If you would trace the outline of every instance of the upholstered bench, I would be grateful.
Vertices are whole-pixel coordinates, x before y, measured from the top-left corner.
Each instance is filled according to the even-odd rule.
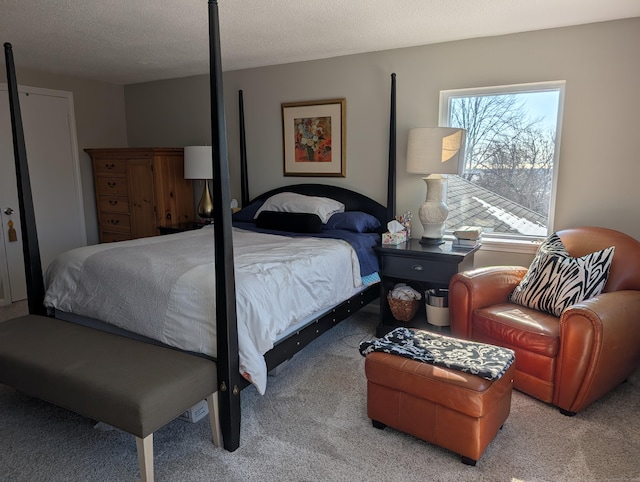
[[[214,444],[221,446],[221,435],[218,418],[216,365],[213,361],[164,347],[153,345],[48,317],[29,315],[0,323],[0,382],[26,394],[50,402],[96,421],[100,421],[132,434],[136,437],[139,464],[142,480],[153,480],[153,432],[172,420],[203,399],[207,399]]]
[[[371,352],[366,355],[365,370],[367,381],[367,413],[374,427],[382,429],[388,426],[460,454],[464,464],[475,465],[506,420],[510,412],[514,367],[513,362],[498,380],[490,380],[457,370],[427,363],[384,352]]]

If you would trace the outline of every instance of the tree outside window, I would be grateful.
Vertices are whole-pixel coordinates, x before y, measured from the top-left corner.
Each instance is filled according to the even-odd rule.
[[[484,233],[512,236],[542,236],[548,234],[551,222],[550,213],[554,195],[554,171],[557,167],[559,130],[557,126],[564,84],[556,82],[543,84],[500,87],[488,89],[470,89],[441,92],[441,124],[468,130],[463,172],[459,178],[450,178],[449,185],[447,229],[454,229],[462,225],[482,225]]]

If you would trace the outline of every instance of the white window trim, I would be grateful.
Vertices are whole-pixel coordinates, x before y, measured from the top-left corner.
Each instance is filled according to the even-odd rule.
[[[559,90],[558,109],[556,124],[556,148],[554,152],[552,186],[547,229],[548,235],[555,231],[554,224],[555,205],[557,194],[557,184],[563,113],[564,100],[566,81],[562,80],[515,84],[482,87],[444,90],[440,91],[439,102],[439,126],[449,127],[449,104],[448,100],[450,97],[473,96],[512,93],[530,93],[554,90]],[[495,251],[530,253],[531,248],[535,254],[540,242],[536,236],[523,240],[521,235],[512,237],[505,233],[504,235],[497,235],[483,238],[483,244],[481,249]]]

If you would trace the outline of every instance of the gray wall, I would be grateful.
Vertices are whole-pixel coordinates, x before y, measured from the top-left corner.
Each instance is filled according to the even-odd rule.
[[[307,178],[284,178],[282,174],[281,102],[345,97],[347,101],[347,178],[317,178],[315,180],[358,190],[381,202],[385,203],[390,73],[398,73],[398,211],[416,210],[424,198],[424,185],[420,180],[405,173],[406,135],[410,127],[437,124],[439,90],[551,80],[567,80],[554,228],[586,224],[612,227],[640,239],[640,190],[636,186],[640,173],[637,139],[640,128],[640,63],[637,59],[640,42],[640,18],[589,25],[341,57],[331,59],[228,72],[224,74],[229,152],[233,196],[239,197],[237,90],[244,89],[251,196],[286,183],[307,182]],[[19,84],[73,92],[89,244],[98,242],[93,182],[89,157],[83,151],[89,147],[181,146],[210,143],[208,76],[201,76],[126,86],[121,86],[20,69],[17,58]],[[486,253],[479,256],[479,264],[519,262],[521,255]]]
[[[345,97],[347,101],[347,177],[316,179],[322,182],[353,188],[385,204],[388,140],[390,73],[397,73],[398,154],[397,211],[416,210],[424,198],[424,183],[415,176],[406,174],[406,137],[409,127],[437,125],[439,90],[566,79],[566,89],[554,229],[580,225],[597,225],[618,229],[640,240],[640,207],[638,136],[640,129],[640,63],[638,59],[640,40],[640,18],[378,52],[322,60],[227,72],[223,75],[233,196],[239,197],[237,90],[244,90],[251,197],[282,184],[306,182],[307,178],[283,178],[281,102]],[[131,146],[204,144],[210,142],[208,76],[202,76],[125,86],[128,138]],[[494,255],[480,259],[480,264],[531,259],[517,255]]]
[[[19,85],[44,88],[69,92],[73,93],[76,126],[86,223],[87,239],[88,244],[99,243],[93,174],[90,157],[84,152],[84,148],[109,147],[127,147],[127,135],[125,119],[124,87],[107,83],[93,81],[23,69],[19,68],[19,57],[16,53],[16,78]],[[52,185],[51,196],[55,195],[56,188]]]

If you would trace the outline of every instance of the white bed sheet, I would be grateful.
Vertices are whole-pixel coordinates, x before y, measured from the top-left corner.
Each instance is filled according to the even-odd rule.
[[[45,306],[66,312],[97,319],[184,350],[216,357],[214,244],[212,227],[177,234],[78,248],[65,253],[52,262],[45,274]],[[333,239],[297,238],[252,232],[235,228],[233,232],[240,371],[263,394],[266,389],[267,371],[264,355],[290,326],[312,315],[349,298],[363,289],[356,253],[347,242]]]

